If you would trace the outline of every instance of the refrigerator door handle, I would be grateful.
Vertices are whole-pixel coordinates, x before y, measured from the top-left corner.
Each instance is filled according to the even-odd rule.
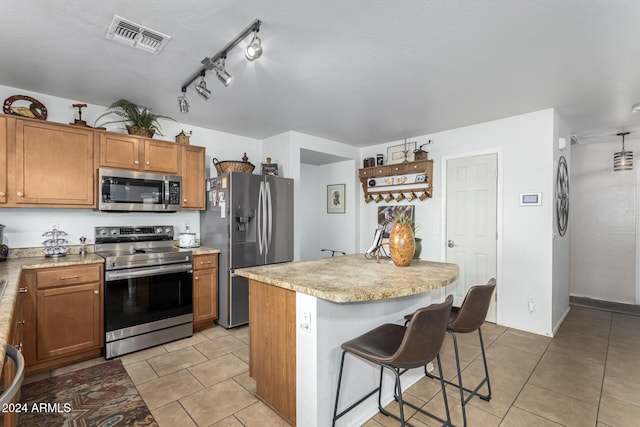
[[[264,254],[263,253],[263,211],[262,213],[264,202],[264,183],[260,181],[260,186],[258,198],[257,215],[257,232],[259,251],[260,255]]]
[[[273,211],[271,191],[271,187],[269,181],[266,184],[266,193],[267,215],[267,232],[265,244],[265,254],[268,254],[268,250],[271,243],[272,235],[272,227]]]

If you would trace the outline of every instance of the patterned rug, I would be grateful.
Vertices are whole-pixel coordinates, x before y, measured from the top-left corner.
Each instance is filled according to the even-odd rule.
[[[69,427],[93,426],[98,427],[158,427],[157,423],[141,397],[119,359],[98,365],[24,385],[21,390],[20,411],[18,422],[19,426],[56,427],[60,426]]]

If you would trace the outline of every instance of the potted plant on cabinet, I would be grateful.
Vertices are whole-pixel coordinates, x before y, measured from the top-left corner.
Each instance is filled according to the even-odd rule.
[[[107,121],[96,126],[102,126],[115,123],[127,123],[126,127],[129,134],[152,138],[156,130],[161,136],[160,125],[157,119],[163,119],[172,121],[177,123],[176,119],[166,116],[157,114],[147,107],[140,107],[130,101],[124,99],[120,99],[109,106],[109,110],[104,113],[97,118],[95,122],[106,116],[113,114],[121,117],[116,120]]]

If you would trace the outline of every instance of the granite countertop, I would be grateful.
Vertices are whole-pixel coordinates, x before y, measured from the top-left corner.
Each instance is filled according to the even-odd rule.
[[[338,256],[307,261],[285,263],[239,269],[235,270],[235,274],[244,277],[338,303],[378,300],[412,295],[434,290],[448,285],[457,279],[460,270],[456,264],[414,260],[409,267],[397,267],[390,260],[381,259],[379,263],[374,259],[366,259],[362,253],[352,255]]]
[[[203,246],[198,246],[200,247],[185,248],[185,250],[191,250],[193,255],[202,255],[220,253],[220,249],[216,249]]]

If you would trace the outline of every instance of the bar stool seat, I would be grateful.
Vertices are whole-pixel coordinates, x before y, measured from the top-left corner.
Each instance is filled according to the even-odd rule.
[[[410,369],[423,366],[436,357],[440,368],[440,377],[443,378],[439,354],[444,338],[453,300],[450,294],[443,303],[435,304],[419,309],[414,313],[411,321],[405,326],[393,324],[384,324],[342,344],[342,352],[333,419],[334,427],[337,420],[352,409],[377,392],[379,410],[385,415],[390,416],[400,421],[401,426],[407,425],[404,416],[404,404],[408,405],[447,426],[451,424],[445,389],[445,382],[440,380],[446,415],[446,420],[442,419],[419,408],[409,402],[403,402],[400,375]],[[379,386],[341,412],[337,413],[345,357],[347,353],[351,354],[380,366],[380,377]],[[385,368],[390,370],[395,375],[394,396],[398,402],[400,410],[400,418],[384,409],[381,402],[383,375]]]

